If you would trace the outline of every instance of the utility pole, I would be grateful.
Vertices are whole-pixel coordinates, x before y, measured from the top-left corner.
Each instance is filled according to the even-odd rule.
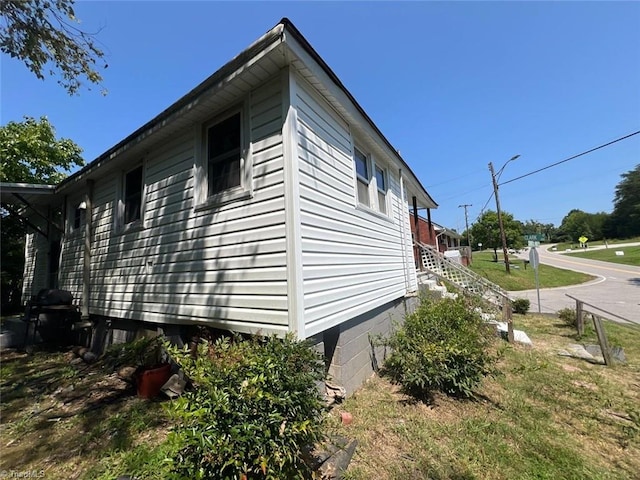
[[[472,255],[472,248],[470,240],[470,235],[468,221],[468,207],[472,206],[472,204],[463,204],[458,206],[458,208],[464,208],[465,214],[465,222],[466,228],[467,244],[468,244],[470,259]]]
[[[508,256],[507,243],[506,238],[500,206],[498,191],[498,185],[492,162],[489,162],[488,166],[491,173],[492,179],[493,184],[494,194],[496,201],[497,212],[502,243],[506,272],[510,274],[510,268]],[[504,168],[504,165],[500,171],[500,174]],[[512,160],[516,158],[515,156]]]

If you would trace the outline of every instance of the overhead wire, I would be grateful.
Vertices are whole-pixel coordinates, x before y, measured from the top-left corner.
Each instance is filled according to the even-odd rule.
[[[640,134],[640,130],[639,130],[632,133],[619,138],[586,151],[549,165],[528,173],[514,178],[506,181],[499,184],[499,186],[507,184],[535,174],[553,167],[567,162],[593,152],[611,145],[631,137],[635,135]]]

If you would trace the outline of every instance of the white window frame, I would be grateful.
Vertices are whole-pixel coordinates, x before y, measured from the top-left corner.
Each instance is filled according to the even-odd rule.
[[[196,196],[195,209],[197,210],[209,208],[244,199],[251,198],[253,194],[252,158],[250,144],[250,126],[248,102],[245,101],[215,116],[198,126],[196,131],[195,170]],[[208,148],[208,129],[239,113],[240,115],[240,185],[225,190],[209,196],[209,184],[208,173],[209,169]]]
[[[134,230],[138,230],[144,227],[145,210],[147,189],[146,180],[146,162],[142,162],[127,170],[121,172],[118,191],[115,216],[116,224],[116,230],[120,233],[122,233]],[[140,218],[125,224],[126,188],[126,176],[137,169],[141,169],[141,184]]]
[[[370,155],[357,146],[354,146],[354,157],[353,167],[355,172],[356,182],[356,204],[368,208],[372,208],[371,195],[371,163]],[[356,161],[359,153],[364,159],[368,177],[363,176],[358,173]],[[359,188],[359,183],[366,185],[367,195],[367,203],[363,203],[360,199]]]
[[[356,208],[361,209],[380,216],[387,219],[391,217],[389,205],[389,179],[388,170],[382,165],[377,163],[373,155],[363,148],[356,142],[353,148],[353,165],[355,180],[355,202]],[[357,172],[356,159],[357,151],[366,159],[368,178],[364,177]],[[359,183],[366,184],[367,188],[368,203],[361,202],[358,189]],[[376,170],[382,171],[386,189],[380,189],[377,184]],[[384,211],[382,211],[379,201],[379,193],[384,194]]]
[[[386,169],[380,165],[374,163],[373,168],[373,173],[372,177],[375,183],[376,199],[377,211],[381,214],[389,216],[389,207],[388,195],[389,187],[388,174]],[[382,174],[384,185],[382,189],[378,183],[377,174],[378,169]],[[384,195],[384,211],[380,205],[380,194]]]

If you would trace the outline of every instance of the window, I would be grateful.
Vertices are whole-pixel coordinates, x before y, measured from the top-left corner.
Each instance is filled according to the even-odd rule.
[[[239,112],[207,128],[207,161],[208,183],[208,196],[210,197],[232,188],[241,186],[241,148],[241,116]]]
[[[387,214],[386,192],[387,192],[386,180],[384,170],[377,166],[375,168],[375,173],[377,189],[378,209],[382,214]]]
[[[196,170],[196,209],[206,209],[238,200],[252,198],[252,178],[251,157],[249,139],[249,119],[248,103],[245,102],[217,116],[211,120],[197,127],[196,136],[197,145],[195,162]]]
[[[123,201],[124,205],[123,220],[122,225],[126,226],[141,220],[141,216],[143,189],[143,167],[139,166],[125,174],[124,181],[124,194]]]
[[[358,202],[370,208],[369,181],[370,176],[367,156],[355,147],[355,165],[357,181],[357,192]]]
[[[84,208],[80,208],[80,206],[79,206],[74,209],[73,227],[74,231],[79,229],[84,225],[86,216],[86,205]]]

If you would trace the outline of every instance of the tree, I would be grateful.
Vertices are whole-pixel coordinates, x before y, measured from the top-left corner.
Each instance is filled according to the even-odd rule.
[[[74,166],[82,166],[84,162],[80,154],[83,150],[70,139],[56,139],[54,129],[45,116],[38,120],[28,117],[22,122],[10,122],[0,128],[0,182],[54,184],[62,180]],[[3,203],[0,212],[1,272],[1,291],[3,312],[19,301],[24,260],[24,241],[25,227],[18,219],[9,215],[8,210],[12,206]]]
[[[46,117],[41,117],[39,121],[31,117],[25,117],[24,122],[16,122],[12,121],[0,128],[0,182],[55,184],[62,180],[73,167],[85,165],[81,155],[82,149],[71,140],[62,138],[58,140],[55,137],[55,130]]]
[[[588,213],[578,209],[572,209],[563,219],[559,228],[560,238],[564,241],[576,242],[583,234],[590,240],[598,240],[604,238],[604,226],[609,214],[604,212],[592,213]]]
[[[498,248],[502,248],[502,244],[497,213],[494,211],[489,210],[482,215],[474,224],[470,229],[475,243],[482,243],[484,248],[492,248],[494,251],[494,258],[497,262],[497,252]],[[507,246],[513,248],[518,248],[522,247],[524,243],[523,232],[523,224],[519,221],[514,219],[513,215],[507,212],[502,212],[503,223],[507,240]]]
[[[54,69],[58,71],[61,78],[57,81],[71,95],[75,94],[82,85],[82,77],[94,84],[99,84],[102,80],[102,76],[96,69],[96,65],[104,56],[103,51],[97,47],[94,34],[82,30],[75,25],[81,23],[75,16],[73,8],[74,0],[1,0],[0,8],[0,51],[24,62],[28,69],[40,79],[44,78],[45,73],[55,75]]]
[[[635,236],[640,235],[640,163],[635,168],[621,175],[622,179],[616,187],[614,201],[614,208],[610,217],[605,223],[604,227],[607,235],[616,238],[629,238]]]

